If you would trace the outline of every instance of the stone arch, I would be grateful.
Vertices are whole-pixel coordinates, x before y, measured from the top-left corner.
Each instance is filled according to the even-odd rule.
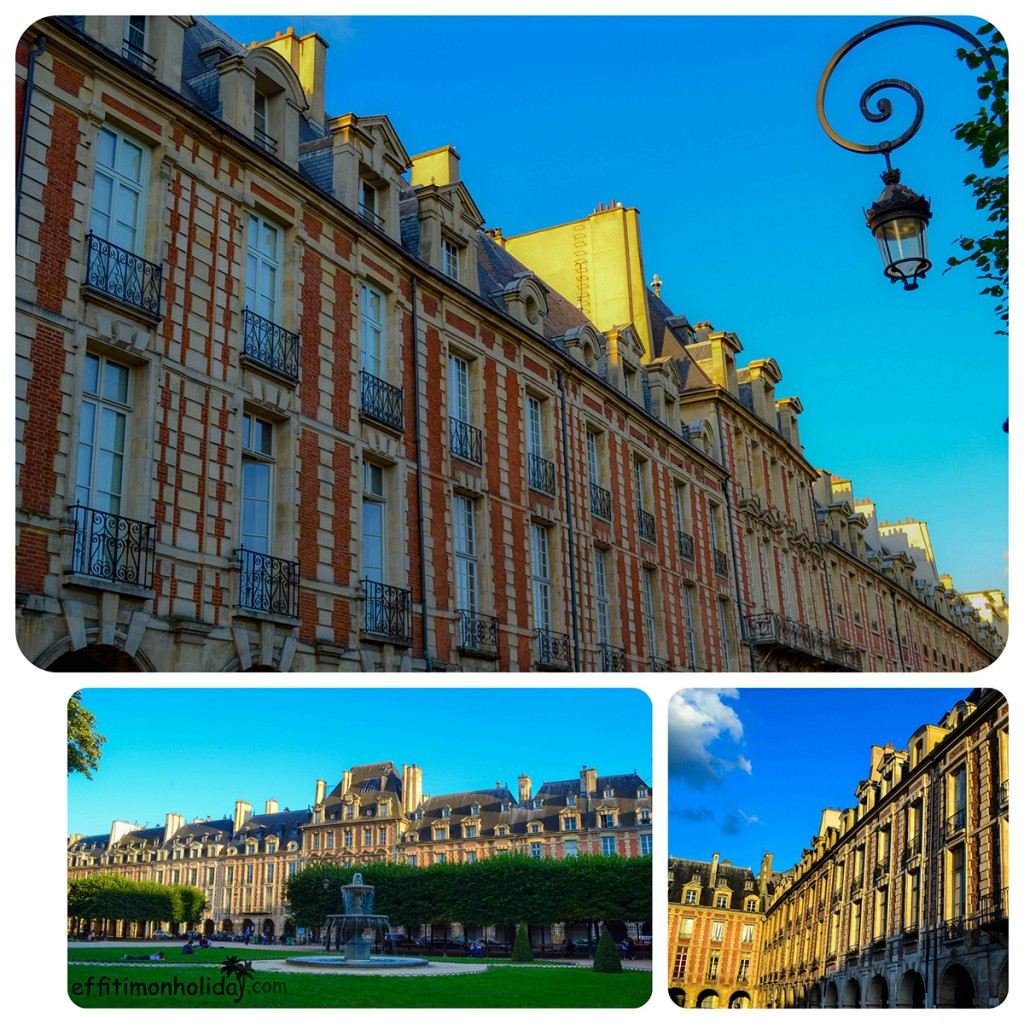
[[[270,82],[284,93],[288,101],[297,109],[304,110],[307,106],[306,98],[301,84],[293,68],[285,58],[268,47],[254,47],[245,54],[244,61],[249,71],[259,80],[265,80]]]
[[[133,672],[154,671],[153,665],[137,651],[134,657],[125,652],[122,647],[115,644],[88,643],[84,646],[76,649],[72,648],[70,639],[66,639],[59,646],[65,648],[61,653],[51,654],[54,649],[44,654],[37,662],[38,666],[50,672]]]
[[[669,996],[676,1005],[680,1007],[686,1007],[686,994],[685,989],[678,987],[669,988]]]
[[[850,978],[846,983],[843,992],[843,997],[842,1006],[845,1008],[856,1008],[860,1006],[861,1002],[861,992],[859,982],[854,978]]]
[[[720,1001],[718,991],[711,989],[705,989],[700,992],[696,999],[695,1005],[699,1008],[717,1008]]]
[[[784,1008],[791,1009],[796,1007],[796,993],[793,987],[791,986],[785,990],[784,997],[784,1002],[783,1004]]]
[[[821,987],[818,983],[812,982],[807,985],[805,992],[805,1003],[808,1008],[820,1008],[822,1005],[822,992]]]
[[[835,1008],[839,1006],[838,989],[836,982],[830,980],[826,986],[824,1000],[824,1006],[830,1008]]]
[[[1002,965],[996,975],[995,983],[991,992],[991,1004],[994,1005],[1003,1002],[1006,998],[1008,994],[1008,958],[1004,958]]]
[[[884,976],[880,974],[876,974],[872,978],[869,984],[867,992],[865,1005],[870,1008],[883,1008],[888,1006],[889,1002],[889,989],[888,984]]]
[[[909,970],[904,973],[897,990],[896,1003],[897,1008],[925,1008],[925,986],[922,976],[914,970]]]
[[[977,1006],[977,988],[967,968],[962,963],[953,963],[946,968],[939,983],[937,994],[936,1005],[940,1007],[969,1008]]]
[[[737,990],[730,995],[728,1003],[728,1008],[733,1009],[747,1009],[752,1008],[753,1004],[749,993],[743,990]]]

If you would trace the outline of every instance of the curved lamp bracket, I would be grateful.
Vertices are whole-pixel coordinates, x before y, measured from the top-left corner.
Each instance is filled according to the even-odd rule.
[[[919,92],[909,83],[896,79],[884,79],[869,86],[861,96],[860,106],[863,116],[870,122],[881,123],[892,115],[892,106],[889,99],[883,97],[877,100],[876,110],[869,109],[868,104],[879,91],[888,88],[901,89],[914,99],[916,108],[915,115],[910,127],[895,138],[871,145],[852,142],[839,135],[828,122],[824,110],[825,95],[830,78],[842,58],[860,43],[871,37],[889,29],[906,26],[932,26],[952,32],[969,44],[984,60],[989,70],[994,70],[994,65],[982,42],[969,32],[953,22],[935,17],[902,17],[881,22],[864,30],[844,44],[831,58],[820,79],[817,95],[817,113],[824,132],[840,147],[856,153],[883,153],[888,164],[890,152],[908,142],[919,129],[924,113],[924,104]]]

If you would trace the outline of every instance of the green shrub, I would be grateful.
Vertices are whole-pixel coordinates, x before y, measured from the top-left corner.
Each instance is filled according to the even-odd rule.
[[[602,931],[595,953],[593,965],[593,971],[600,973],[617,973],[623,970],[621,962],[616,945],[606,926]]]
[[[521,923],[517,929],[514,945],[511,957],[512,962],[529,962],[534,959],[528,933],[528,929],[525,923]]]

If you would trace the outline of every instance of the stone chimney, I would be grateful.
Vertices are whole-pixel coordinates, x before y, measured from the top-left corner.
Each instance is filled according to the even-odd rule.
[[[183,827],[184,823],[183,815],[168,812],[166,816],[163,842],[167,843],[177,831]]]
[[[278,804],[276,800],[272,799],[267,799],[265,805],[265,814],[274,814],[278,813]]]
[[[717,875],[719,863],[719,853],[715,852],[712,859],[709,877],[709,886],[713,889],[717,883]]]
[[[238,832],[242,827],[252,816],[252,805],[246,801],[238,800],[235,803],[235,807],[233,823],[233,831]]]
[[[763,895],[767,890],[767,885],[771,879],[773,855],[769,852],[766,852],[763,857],[758,878],[758,889]]]
[[[597,788],[597,782],[596,769],[583,766],[580,772],[581,795],[588,796],[594,794]]]
[[[350,768],[349,770],[344,770],[341,782],[341,789],[342,795],[347,794],[351,788],[352,784],[352,772]]]
[[[108,846],[112,846],[116,843],[125,835],[137,827],[126,821],[113,821],[111,828]]]
[[[402,764],[403,787],[402,810],[407,817],[422,803],[422,770],[418,766]]]
[[[431,185],[443,186],[459,182],[459,156],[453,146],[449,145],[411,157],[412,165],[410,181],[412,186]]]
[[[315,796],[314,805],[322,805],[324,801],[326,792],[326,782],[322,779],[317,779],[315,787]]]
[[[532,780],[527,774],[521,774],[518,778],[519,800],[520,804],[524,804],[532,799]]]
[[[314,32],[301,37],[297,36],[293,28],[289,27],[286,32],[277,34],[275,38],[259,45],[279,53],[291,65],[301,85],[309,107],[308,114],[317,124],[323,124],[325,113],[326,54],[329,44]]]

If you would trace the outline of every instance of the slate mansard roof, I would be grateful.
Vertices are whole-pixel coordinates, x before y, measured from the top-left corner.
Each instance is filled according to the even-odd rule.
[[[700,887],[695,906],[709,908],[715,907],[716,894],[720,894],[726,886],[730,891],[727,909],[744,912],[747,900],[756,896],[760,909],[762,892],[756,875],[750,867],[741,867],[719,862],[715,870],[715,886],[711,884],[712,869],[716,867],[712,863],[687,859],[673,858],[669,862],[669,882],[668,899],[669,903],[684,904],[684,891],[695,883]],[[769,881],[764,895],[770,896],[774,891],[774,883]]]

